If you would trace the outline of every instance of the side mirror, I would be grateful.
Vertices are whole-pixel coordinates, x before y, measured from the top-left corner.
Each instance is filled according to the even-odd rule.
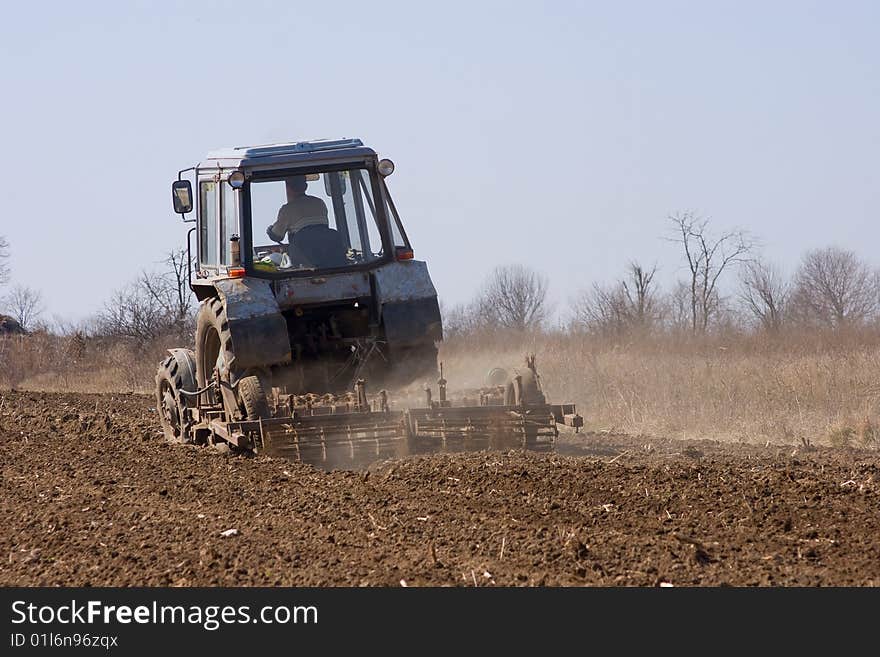
[[[180,180],[173,182],[172,193],[174,212],[180,214],[184,214],[193,211],[193,199],[191,182],[188,180]]]

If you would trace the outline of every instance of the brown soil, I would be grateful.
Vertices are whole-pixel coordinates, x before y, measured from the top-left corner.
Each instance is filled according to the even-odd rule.
[[[324,472],[278,459],[225,456],[210,449],[170,445],[159,438],[151,398],[134,395],[45,394],[12,392],[0,394],[0,585],[376,585],[576,585],[868,585],[880,583],[880,455],[875,451],[736,445],[710,441],[688,442],[591,435],[567,439],[561,451],[576,455],[484,452],[416,457],[380,463],[367,472]]]

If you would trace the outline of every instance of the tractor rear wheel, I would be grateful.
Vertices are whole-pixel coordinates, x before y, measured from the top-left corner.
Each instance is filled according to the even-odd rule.
[[[231,331],[223,302],[217,298],[212,298],[202,302],[197,315],[195,340],[196,350],[196,376],[199,387],[204,387],[212,380],[214,369],[218,366],[223,374],[233,371],[234,354]],[[211,399],[216,403],[220,399]]]
[[[267,395],[268,385],[260,374],[252,374],[253,369],[242,373],[236,371],[233,339],[224,303],[219,298],[211,298],[202,303],[197,317],[196,328],[196,373],[199,386],[204,387],[213,379],[215,369],[219,370],[221,380],[232,385],[225,388],[221,394],[212,400],[216,403],[222,401],[229,421],[239,418],[249,420],[270,417]],[[237,384],[233,383],[240,375]]]

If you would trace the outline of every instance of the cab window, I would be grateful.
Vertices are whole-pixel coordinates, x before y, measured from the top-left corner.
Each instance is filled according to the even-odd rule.
[[[199,186],[199,243],[200,263],[210,266],[216,266],[218,262],[217,201],[217,183],[210,181],[202,181]]]
[[[238,217],[236,201],[236,191],[226,182],[220,183],[221,193],[221,211],[220,216],[221,220],[220,237],[221,258],[220,262],[224,264],[230,264],[230,238],[234,235],[239,235],[238,224]]]
[[[252,181],[249,187],[250,209],[254,247],[253,258],[255,270],[280,273],[352,267],[377,261],[386,255],[378,222],[384,218],[381,205],[377,206],[373,193],[371,172],[361,167],[343,167],[337,170],[303,174],[291,173],[283,177]]]
[[[397,248],[410,248],[408,239],[403,229],[403,227],[395,206],[391,199],[384,181],[382,181],[383,191],[387,201],[386,206],[386,213],[388,218],[393,245]]]

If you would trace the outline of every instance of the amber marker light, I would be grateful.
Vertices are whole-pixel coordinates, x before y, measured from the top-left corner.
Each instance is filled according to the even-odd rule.
[[[227,275],[231,278],[244,278],[246,274],[244,267],[232,267],[227,270]]]
[[[399,261],[406,260],[410,260],[414,259],[414,254],[413,250],[405,247],[397,247],[395,252],[396,254],[396,259]]]

